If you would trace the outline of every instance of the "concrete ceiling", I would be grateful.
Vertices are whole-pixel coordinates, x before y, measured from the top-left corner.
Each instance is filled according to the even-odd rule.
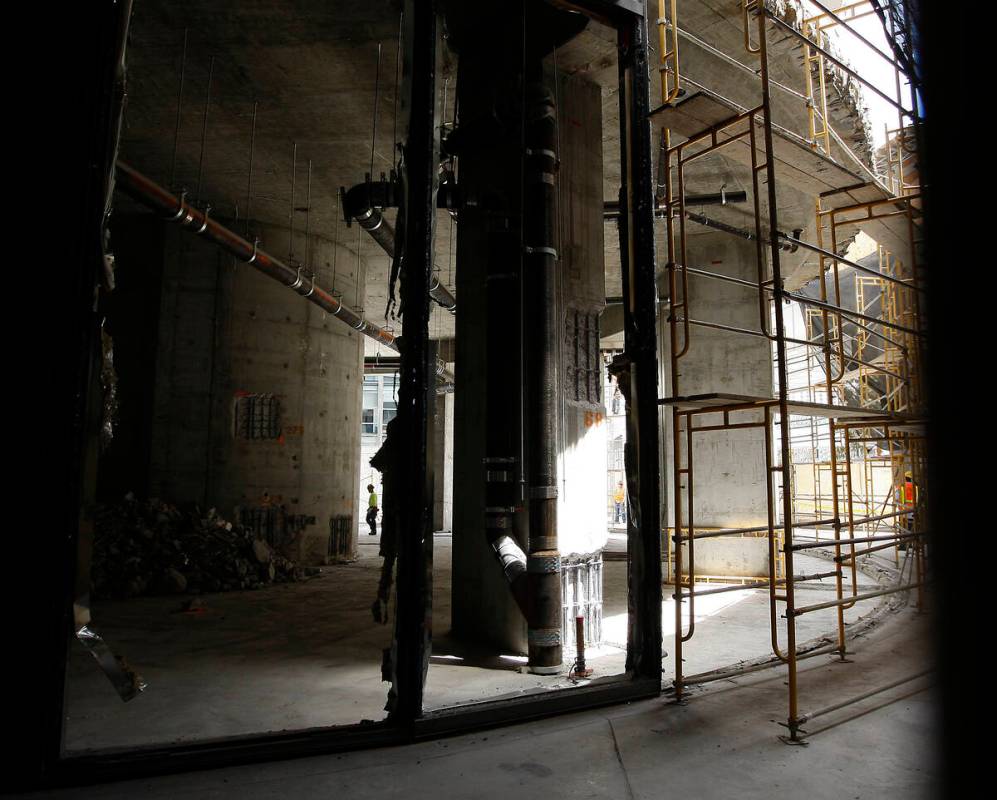
[[[345,291],[345,302],[363,307],[369,320],[384,325],[389,259],[356,225],[347,230],[338,210],[338,188],[362,182],[372,163],[375,176],[392,168],[397,103],[396,63],[401,4],[395,0],[371,0],[365,4],[338,0],[213,0],[209,2],[136,0],[128,50],[128,98],[120,156],[140,171],[173,190],[188,189],[188,198],[201,206],[210,202],[213,216],[245,219],[248,206],[252,219],[293,226],[300,236],[293,256],[304,262],[304,230],[339,244],[336,273],[350,286],[359,271],[366,282],[364,297]],[[438,260],[443,282],[447,284],[448,216],[441,213]],[[431,330],[436,337],[453,336],[453,316],[434,306]],[[328,287],[337,284],[330,266],[312,265]],[[257,115],[252,163],[252,192],[248,191],[254,107]],[[185,64],[179,131],[176,137],[181,64]],[[448,107],[452,108],[455,82],[447,81]],[[187,33],[187,59],[183,59],[185,29]],[[309,160],[311,164],[311,197],[308,193]],[[205,102],[211,70],[210,101]],[[378,44],[381,48],[378,78]]]
[[[308,231],[341,244],[337,266],[352,281],[359,268],[367,290],[357,301],[372,321],[384,324],[389,259],[355,226],[347,231],[338,213],[338,188],[362,181],[372,162],[375,175],[391,169],[396,111],[396,58],[401,4],[396,0],[371,0],[365,4],[339,0],[136,0],[128,52],[129,84],[121,157],[140,171],[174,190],[186,187],[192,200],[213,205],[213,216],[245,219],[248,205],[251,217]],[[616,199],[620,180],[619,105],[615,31],[592,21],[583,33],[556,52],[557,69],[597,82],[603,95],[603,163],[605,199]],[[755,64],[743,51],[739,4],[736,0],[679,0],[679,26],[748,64]],[[685,40],[680,40],[681,73],[693,82],[704,84],[745,107],[759,103],[759,81]],[[748,204],[699,210],[730,224],[746,227],[752,223],[749,170],[721,154],[698,161],[687,173],[688,192],[748,189]],[[801,227],[812,241],[813,197],[788,186],[779,187],[780,225],[784,230]],[[794,42],[773,44],[773,78],[801,92],[805,76]],[[802,134],[807,123],[801,100],[783,91],[773,96],[775,123]],[[454,289],[450,215],[438,214],[437,263],[443,283]],[[610,296],[621,294],[616,223],[606,223],[606,293]],[[435,306],[430,330],[435,339],[453,336],[453,317]],[[441,87],[446,108],[452,110],[456,86],[454,62],[446,58]],[[657,34],[651,22],[651,108],[659,98]],[[813,274],[814,263],[801,252],[787,266],[802,279]],[[179,81],[185,31],[188,43],[178,132],[176,137]],[[257,109],[251,197],[248,190],[254,103]],[[659,222],[656,236],[660,263],[665,252],[664,224]],[[321,278],[332,284],[332,275],[315,266]],[[205,119],[209,67],[212,88]],[[843,106],[838,115],[847,123],[849,110]],[[292,163],[297,145],[292,204]],[[311,198],[308,194],[308,161],[311,165]],[[652,137],[658,142],[658,128],[652,123]]]

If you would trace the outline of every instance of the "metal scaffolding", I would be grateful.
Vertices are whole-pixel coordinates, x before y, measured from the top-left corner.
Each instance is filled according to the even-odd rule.
[[[788,742],[800,742],[803,722],[869,695],[801,712],[798,664],[802,659],[828,653],[846,661],[845,611],[859,603],[913,590],[920,610],[926,583],[923,400],[920,378],[924,337],[920,307],[923,266],[919,260],[918,224],[921,196],[910,165],[915,113],[903,105],[900,63],[876,47],[876,52],[894,65],[896,97],[887,97],[829,51],[822,31],[874,13],[870,2],[853,2],[834,13],[814,2],[820,13],[807,17],[802,3],[795,28],[760,0],[743,0],[737,16],[744,22],[744,50],[758,61],[761,102],[747,110],[678,74],[676,38],[667,49],[665,33],[680,30],[673,3],[667,16],[661,3],[662,106],[655,110],[664,128],[662,152],[667,255],[670,396],[658,401],[672,410],[674,527],[666,532],[666,573],[675,587],[675,697],[682,699],[689,685],[716,679],[718,672],[684,675],[683,652],[695,633],[697,597],[750,588],[768,590],[771,651],[788,668]],[[798,242],[818,257],[817,277],[806,292],[786,291],[780,259],[786,236],[780,232],[777,186],[786,176],[794,136],[772,122],[772,87],[786,89],[770,77],[769,38],[771,28],[803,42],[809,156],[834,185],[816,194],[814,243]],[[756,270],[754,281],[705,271],[688,264],[686,168],[698,159],[722,151],[750,167]],[[696,523],[694,441],[710,432],[755,429],[763,432],[767,520],[765,525],[719,529]],[[899,127],[889,131],[880,173],[858,184],[834,158],[825,73],[832,63],[896,107]],[[767,340],[773,354],[775,391],[770,398],[713,392],[683,396],[681,365],[701,327]],[[758,329],[723,324],[697,315],[689,289],[689,274],[749,287],[757,293]],[[765,537],[768,573],[748,578],[697,574],[695,543],[715,537]],[[824,608],[837,610],[836,638],[832,645],[804,650],[797,643],[797,619]],[[873,591],[858,591],[860,559],[883,551],[895,561],[897,582]],[[845,248],[858,229],[877,240],[876,265],[844,257]],[[811,604],[798,603],[797,588],[824,578],[834,578],[835,599]],[[794,568],[794,555],[820,549],[833,553],[827,570],[808,575]],[[696,113],[682,116],[680,81],[696,87]],[[701,588],[705,579],[723,580],[729,585]],[[712,122],[691,131],[689,119]],[[789,329],[793,319],[802,321],[804,333]]]

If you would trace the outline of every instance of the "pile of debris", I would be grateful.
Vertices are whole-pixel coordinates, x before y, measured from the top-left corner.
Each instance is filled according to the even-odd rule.
[[[211,509],[205,514],[195,506],[185,509],[154,499],[139,501],[130,492],[121,503],[100,506],[97,510],[91,572],[93,597],[119,599],[144,595],[212,592],[261,588],[268,584],[301,580],[306,573],[270,547],[267,542],[242,526],[228,522]]]

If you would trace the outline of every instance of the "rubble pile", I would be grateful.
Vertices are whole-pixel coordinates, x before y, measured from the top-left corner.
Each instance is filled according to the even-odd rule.
[[[206,514],[195,506],[185,509],[154,499],[139,501],[129,493],[121,503],[97,507],[91,574],[93,597],[119,599],[143,595],[195,593],[260,588],[271,583],[294,581],[305,577],[305,572],[271,548],[266,541],[240,525],[228,522],[211,509]]]

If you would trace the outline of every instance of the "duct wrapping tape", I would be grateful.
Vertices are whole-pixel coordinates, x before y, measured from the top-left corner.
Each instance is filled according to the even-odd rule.
[[[86,625],[76,630],[76,637],[94,658],[124,702],[128,702],[146,689],[147,684],[134,670],[123,657],[115,655],[99,634]]]
[[[525,570],[524,564],[526,557],[522,550],[513,538],[508,535],[504,535],[493,541],[492,546],[500,562],[508,580],[512,582],[522,574]]]
[[[538,628],[528,630],[528,643],[536,647],[553,647],[560,646],[562,641],[560,628]]]
[[[513,480],[513,472],[508,470],[486,470],[486,482],[506,483]]]
[[[552,486],[532,486],[529,490],[529,497],[532,499],[554,499],[558,497],[558,490],[556,485]]]
[[[513,464],[517,462],[517,458],[513,457],[486,457],[482,459],[483,464],[487,465],[492,464]]]
[[[561,557],[559,553],[542,552],[530,554],[527,560],[527,569],[529,573],[538,574],[545,574],[558,573],[561,568]]]
[[[511,514],[515,513],[515,507],[511,506],[506,507],[504,506],[497,506],[495,507],[485,507],[484,511],[486,515],[495,514]]]

